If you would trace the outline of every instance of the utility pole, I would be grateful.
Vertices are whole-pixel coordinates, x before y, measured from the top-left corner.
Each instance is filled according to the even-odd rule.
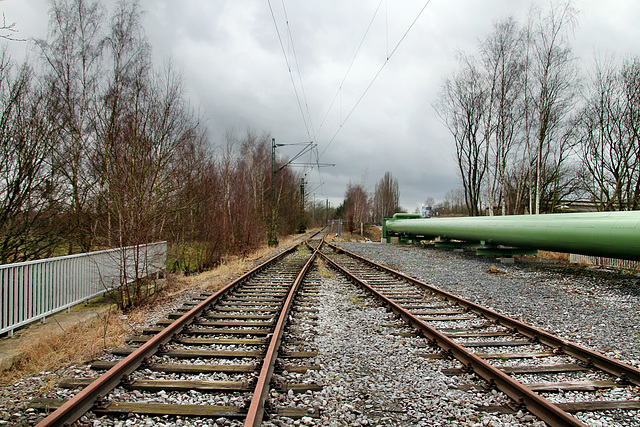
[[[300,216],[298,233],[302,234],[306,232],[305,209],[305,177],[301,178],[300,191],[300,196],[301,200],[300,207]]]
[[[279,243],[277,238],[276,227],[276,219],[277,215],[276,210],[276,172],[275,165],[275,148],[276,150],[275,138],[272,138],[271,161],[271,189],[270,224],[268,244],[271,247],[277,247]]]
[[[325,211],[326,219],[326,223],[330,222],[329,221],[329,213],[330,205],[328,199],[326,199],[326,207]]]
[[[276,177],[277,173],[289,165],[304,166],[315,166],[319,167],[330,166],[336,166],[333,164],[320,164],[316,162],[315,164],[299,163],[292,163],[296,160],[316,147],[313,141],[287,144],[276,144],[275,138],[272,138],[271,161],[271,205],[270,220],[268,242],[269,246],[276,247],[279,243],[277,237],[277,218]],[[276,167],[276,147],[296,145],[304,146],[298,154],[280,167]],[[300,229],[306,230],[306,226],[304,223],[304,177],[301,184],[301,191],[302,201],[301,210],[302,216],[300,224]]]

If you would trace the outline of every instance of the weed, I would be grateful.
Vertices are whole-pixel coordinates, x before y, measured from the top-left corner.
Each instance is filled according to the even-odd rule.
[[[359,303],[359,299],[355,294],[349,293],[348,296],[348,300],[352,303],[356,305],[360,304]]]
[[[507,274],[506,272],[497,268],[496,266],[492,265],[485,271],[485,272],[489,274],[493,274],[498,275]]]

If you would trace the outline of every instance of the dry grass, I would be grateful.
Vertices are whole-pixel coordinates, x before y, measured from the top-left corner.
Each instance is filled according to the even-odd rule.
[[[569,253],[556,252],[540,250],[539,249],[537,257],[542,259],[555,260],[567,262],[569,262]]]
[[[255,262],[259,260],[266,261],[267,257],[273,252],[273,248],[264,246],[249,255],[244,257],[234,256],[226,258],[220,266],[215,269],[204,272],[200,274],[187,277],[181,277],[180,280],[185,281],[189,284],[189,288],[196,286],[200,286],[204,289],[216,290],[227,284],[229,280],[242,274],[247,270],[253,267]],[[288,236],[279,240],[279,247],[286,247],[292,245],[297,236]]]
[[[570,253],[554,252],[550,251],[538,250],[538,255],[523,255],[521,258],[535,261],[538,260],[546,260],[557,261],[561,263],[569,263],[569,259]]]
[[[96,357],[106,348],[122,345],[127,334],[127,323],[123,321],[123,316],[118,310],[114,309],[88,323],[79,324],[64,331],[60,329],[59,333],[43,332],[34,332],[27,343],[21,345],[25,355],[11,368],[0,377],[0,385],[4,386],[11,383],[27,374],[53,370],[70,364],[83,363]]]
[[[333,233],[329,234],[328,237],[329,241],[336,242],[364,242],[368,240],[376,242],[380,242],[382,231],[378,229],[375,225],[368,225],[364,225],[363,230],[363,234],[360,234],[360,229],[358,226],[353,233],[349,233],[344,225],[343,226],[342,232],[340,237],[336,237]]]
[[[362,235],[358,232],[354,233],[350,233],[346,231],[343,228],[343,230],[340,237],[336,237],[334,236],[330,237],[330,241],[335,242],[363,242],[367,239]]]
[[[88,323],[81,323],[65,330],[60,329],[58,333],[28,332],[34,336],[29,338],[28,343],[23,345],[24,356],[0,377],[0,386],[6,386],[27,375],[44,371],[50,371],[73,364],[82,364],[94,359],[105,349],[123,345],[127,336],[134,332],[137,324],[142,323],[150,311],[170,300],[177,295],[187,290],[196,288],[205,289],[218,289],[253,266],[254,262],[268,255],[274,250],[266,246],[244,258],[237,257],[230,258],[217,268],[197,275],[187,276],[169,275],[157,292],[146,301],[144,305],[129,311],[125,315],[113,307],[108,313]],[[280,246],[287,246],[293,243],[295,236],[280,240]]]
[[[485,273],[489,274],[500,275],[506,274],[506,272],[502,270],[501,270],[494,265],[491,265],[486,271],[485,269]]]

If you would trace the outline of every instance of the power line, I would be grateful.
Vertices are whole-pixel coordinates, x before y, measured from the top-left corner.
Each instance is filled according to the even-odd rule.
[[[307,118],[309,125],[308,127],[305,121],[305,125],[309,139],[314,139],[315,137],[315,133],[313,130],[313,124],[303,83],[296,51],[291,30],[284,0],[282,0],[282,5],[284,13],[287,30],[295,62],[301,89],[307,114]],[[309,126],[314,134],[313,138],[309,132]],[[303,120],[304,118],[304,112],[303,114]]]
[[[285,1],[282,0],[282,6],[287,29],[288,37],[291,47],[298,75],[300,86],[304,100],[304,104],[306,109],[306,117],[305,115],[295,82],[293,75],[290,58],[287,54],[279,30],[270,0],[268,0],[271,13],[283,53],[291,79],[305,127],[310,140],[315,140],[316,134],[313,128],[313,123],[301,74],[290,25],[286,8]],[[317,168],[320,180],[323,180],[317,147],[314,143],[309,153],[309,163],[313,165],[314,162]],[[315,153],[315,162],[311,161]],[[311,132],[308,128],[311,127]],[[311,135],[313,132],[313,138]]]
[[[287,56],[283,41],[280,33],[272,6],[270,0],[267,0],[273,21],[277,34],[283,54],[291,80],[297,101],[299,109],[301,113],[305,127],[310,138],[311,131],[310,133],[309,128],[307,122],[302,105],[295,82],[289,59]],[[287,24],[288,27],[288,21]]]
[[[346,72],[332,101],[318,129],[318,134],[321,129],[339,94],[341,93],[342,87],[347,78],[354,63],[367,36],[370,29],[381,6],[383,0],[381,0],[377,7],[369,23],[361,40],[351,61]]]
[[[386,59],[371,81],[350,111],[342,122],[329,142],[320,155],[320,157],[324,154],[336,137],[346,122],[350,117],[382,71],[408,34],[422,14],[428,5],[430,4],[431,0],[428,0],[396,45]]]

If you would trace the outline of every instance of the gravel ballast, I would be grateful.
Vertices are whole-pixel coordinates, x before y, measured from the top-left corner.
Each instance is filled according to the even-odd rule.
[[[279,426],[302,425],[342,426],[382,425],[387,426],[497,426],[544,425],[525,412],[511,415],[488,414],[476,411],[477,405],[498,405],[506,403],[500,392],[463,391],[454,388],[460,383],[474,380],[470,376],[446,377],[439,370],[457,366],[456,361],[425,359],[418,354],[435,352],[422,337],[402,337],[399,332],[411,332],[395,315],[350,283],[334,275],[323,279],[314,306],[317,310],[316,326],[296,325],[307,335],[313,333],[313,349],[320,354],[312,361],[322,369],[292,376],[295,381],[321,383],[324,389],[303,394],[282,396],[278,404],[321,408],[321,418],[307,417],[297,421],[278,416],[264,425]],[[640,366],[640,276],[636,274],[573,268],[555,264],[543,265],[519,261],[514,264],[500,264],[494,259],[479,258],[471,255],[417,247],[364,243],[340,243],[342,247],[404,272],[428,283],[636,366]],[[0,391],[0,425],[29,425],[38,419],[37,414],[25,408],[29,397],[35,397],[43,382],[57,376],[94,376],[85,366],[72,366],[55,373],[41,373]],[[149,419],[131,417],[119,420],[94,419],[92,424],[120,426],[133,425],[241,425],[232,420]],[[617,426],[640,425],[632,419],[604,414],[586,420],[589,426]],[[194,392],[183,403],[206,402],[206,395]],[[165,402],[176,398],[173,393],[159,393],[148,398]],[[245,396],[237,395],[220,405],[239,403]],[[167,310],[158,310],[154,319],[163,317]],[[128,392],[117,390],[120,398],[126,400]]]
[[[306,418],[300,421],[277,418],[266,424],[278,426],[303,425],[344,426],[505,426],[543,426],[533,416],[522,413],[502,415],[485,413],[476,411],[477,405],[501,405],[507,402],[506,396],[498,392],[465,392],[455,388],[461,378],[444,376],[441,369],[459,366],[456,361],[441,359],[425,359],[418,354],[437,352],[424,338],[401,336],[413,331],[396,315],[376,302],[373,298],[342,277],[324,279],[316,304],[319,335],[314,339],[319,355],[316,360],[322,369],[318,372],[311,371],[307,374],[313,379],[320,374],[324,387],[320,392],[308,392],[300,398],[304,406],[320,407],[321,419]],[[305,381],[304,375],[298,381]]]
[[[342,243],[344,248],[408,274],[434,286],[528,323],[637,367],[640,363],[640,284],[638,273],[581,268],[559,264],[541,264],[523,260],[516,264],[501,264],[493,258],[481,258],[470,254],[408,246],[349,243]],[[589,426],[640,426],[640,414],[637,410],[623,411],[615,410],[575,415]],[[629,394],[626,398],[637,400],[638,388],[618,388],[605,393],[596,399],[612,397],[618,393]],[[553,402],[565,401],[561,394],[546,396]],[[586,396],[577,396],[571,400],[594,399]]]
[[[343,248],[404,272],[429,284],[538,327],[632,365],[640,368],[640,274],[636,273],[580,268],[554,264],[538,264],[527,261],[518,261],[514,264],[502,264],[494,258],[485,258],[438,249],[380,244],[340,243]]]

